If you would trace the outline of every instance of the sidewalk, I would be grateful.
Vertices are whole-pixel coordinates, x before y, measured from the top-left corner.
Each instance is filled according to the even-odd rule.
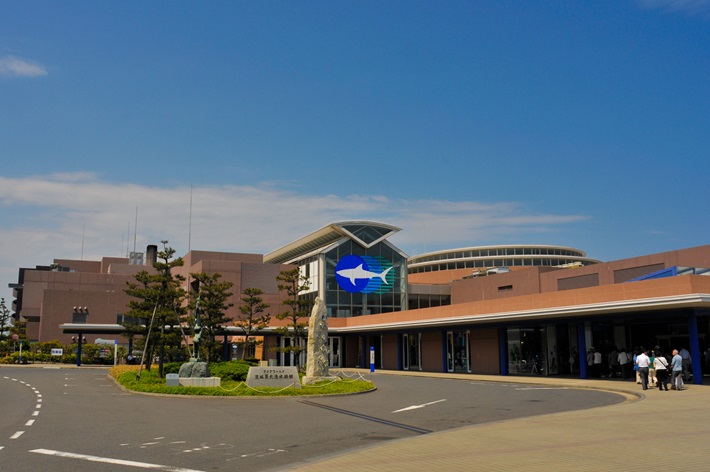
[[[379,371],[377,375],[421,375],[471,380],[607,390],[623,394],[628,398],[625,402],[605,407],[472,426],[385,443],[285,469],[295,471],[424,471],[451,470],[500,471],[523,470],[527,472],[544,471],[625,471],[629,470],[694,471],[710,471],[710,458],[706,455],[707,440],[710,436],[710,386],[686,384],[687,390],[662,392],[655,389],[644,391],[634,381],[568,379],[536,377],[512,377]]]

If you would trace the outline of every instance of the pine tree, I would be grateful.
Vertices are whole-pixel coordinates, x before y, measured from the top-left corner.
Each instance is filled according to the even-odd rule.
[[[129,310],[128,315],[134,318],[148,318],[148,325],[146,354],[142,360],[149,371],[156,348],[159,356],[159,376],[163,378],[163,368],[166,351],[166,346],[172,346],[174,351],[180,346],[181,340],[180,334],[172,328],[179,326],[181,317],[186,313],[182,305],[185,295],[185,291],[181,286],[184,281],[184,277],[172,273],[172,268],[184,266],[183,258],[172,259],[176,251],[167,245],[168,241],[163,239],[163,249],[157,253],[157,261],[153,264],[155,272],[142,271],[135,275],[136,283],[128,283],[128,288],[124,291],[135,299],[128,303]],[[166,333],[166,326],[172,329]]]
[[[10,310],[6,306],[5,298],[0,298],[0,343],[7,337],[5,332],[10,326],[10,322],[11,314]]]
[[[199,298],[199,314],[203,330],[201,350],[207,362],[211,361],[216,354],[218,343],[215,339],[215,335],[221,328],[230,324],[232,319],[226,316],[226,311],[235,304],[228,302],[233,293],[229,291],[234,283],[220,280],[222,276],[219,272],[212,275],[203,272],[189,274],[198,285],[198,291],[190,293],[190,309],[195,310]],[[195,316],[190,319],[191,326],[195,326]],[[201,353],[195,353],[198,358]]]
[[[245,334],[245,338],[244,342],[240,343],[242,347],[242,354],[241,358],[244,359],[247,351],[252,346],[256,346],[264,341],[251,340],[251,336],[255,335],[261,330],[269,326],[271,316],[264,311],[271,306],[263,302],[262,296],[264,291],[257,288],[247,288],[242,291],[243,298],[241,298],[242,304],[239,308],[243,316],[234,321],[234,325],[243,329]]]
[[[275,329],[276,332],[291,339],[290,346],[276,349],[279,351],[293,354],[295,366],[300,368],[300,354],[305,348],[304,344],[307,337],[307,322],[302,322],[301,319],[309,317],[310,301],[300,297],[301,293],[306,291],[309,287],[308,279],[300,274],[299,268],[281,271],[276,278],[279,290],[286,293],[287,297],[282,303],[287,309],[275,316],[280,320],[289,320],[285,326]]]

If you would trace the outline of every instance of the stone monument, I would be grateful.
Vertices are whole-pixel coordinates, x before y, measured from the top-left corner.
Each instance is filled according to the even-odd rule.
[[[328,329],[327,322],[327,314],[325,305],[322,299],[318,297],[315,301],[311,314],[309,322],[308,335],[307,354],[306,375],[302,378],[303,384],[310,384],[322,380],[328,380],[336,378],[329,375]]]

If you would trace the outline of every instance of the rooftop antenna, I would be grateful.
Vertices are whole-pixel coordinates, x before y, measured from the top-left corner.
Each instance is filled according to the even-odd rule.
[[[136,206],[135,220],[134,229],[134,242],[133,251],[135,254],[136,250],[136,242],[137,228],[138,210],[138,206]]]
[[[189,224],[188,245],[188,253],[190,252],[191,248],[191,236],[192,214],[192,206],[193,190],[193,186],[191,183],[190,197],[189,218]]]
[[[81,256],[80,260],[83,261],[84,246],[85,232],[85,221],[83,224],[82,235],[81,252]]]
[[[126,236],[126,258],[129,258],[129,254],[130,234],[130,219],[128,222],[128,228]]]

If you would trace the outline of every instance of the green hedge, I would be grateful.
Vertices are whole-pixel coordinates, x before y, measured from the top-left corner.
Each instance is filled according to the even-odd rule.
[[[374,386],[370,381],[355,380],[326,381],[299,389],[295,388],[278,388],[270,387],[250,388],[242,381],[237,381],[222,377],[221,387],[195,387],[175,386],[167,387],[165,379],[161,379],[158,375],[157,369],[153,368],[149,371],[143,370],[139,379],[137,378],[138,366],[119,365],[111,368],[109,372],[124,388],[134,391],[176,395],[225,396],[291,396],[344,394],[364,392],[373,390]],[[221,367],[225,370],[231,370],[234,374],[247,363],[236,361],[211,364],[218,372]]]
[[[22,354],[22,364],[35,363],[51,363],[76,364],[76,357],[77,345],[62,345],[57,341],[50,341],[46,342],[29,343],[25,342]],[[114,365],[114,347],[109,345],[103,345],[86,343],[82,345],[82,364],[103,365]],[[18,364],[20,354],[19,349],[12,351],[14,347],[7,342],[1,343],[5,349],[0,355],[0,363],[5,364]],[[62,356],[51,356],[51,349],[62,348],[64,352]],[[126,351],[124,347],[119,346],[118,351],[119,360],[124,359]]]

